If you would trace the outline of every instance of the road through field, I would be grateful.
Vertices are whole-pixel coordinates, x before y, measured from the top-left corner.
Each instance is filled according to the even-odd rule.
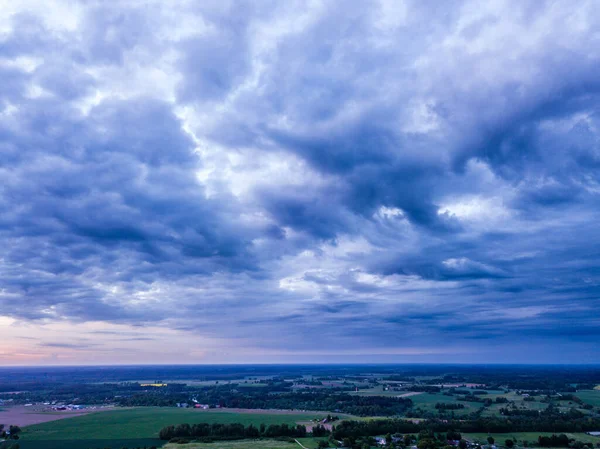
[[[397,396],[397,397],[401,398],[414,396],[417,395],[423,394],[423,392],[406,392],[408,393],[401,394]]]
[[[294,441],[303,449],[309,449],[307,448],[301,443],[296,439]]]

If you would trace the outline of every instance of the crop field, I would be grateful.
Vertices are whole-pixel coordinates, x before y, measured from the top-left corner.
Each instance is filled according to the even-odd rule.
[[[18,442],[20,449],[120,449],[125,447],[130,449],[139,448],[161,447],[167,442],[156,439],[116,439],[108,440],[104,439],[74,440],[59,440],[31,441],[20,439]],[[3,449],[1,443],[0,444],[0,449]]]
[[[125,446],[132,447],[158,445],[163,444],[157,439],[159,430],[168,425],[184,423],[242,423],[246,425],[253,424],[257,426],[263,423],[267,425],[284,423],[293,424],[299,421],[308,421],[323,414],[277,411],[230,411],[226,410],[212,411],[170,408],[153,408],[149,407],[97,413],[68,419],[29,426],[24,429],[20,442],[23,449],[43,449],[64,448],[67,440],[69,448],[84,449],[99,447],[103,448],[107,447],[120,448]],[[124,440],[130,440],[127,445]]]
[[[93,412],[88,410],[54,412],[47,407],[34,407],[15,406],[1,409],[0,410],[0,424],[9,425],[17,425],[21,427],[42,423],[76,417],[85,415]],[[96,409],[94,412],[99,412],[112,411],[114,408],[107,408],[103,409]]]
[[[600,407],[600,390],[586,390],[578,391],[575,395],[585,402],[596,407]]]
[[[488,436],[492,436],[495,440],[496,445],[503,446],[506,439],[516,439],[519,446],[521,446],[523,441],[532,442],[537,442],[539,436],[551,436],[552,432],[513,432],[511,433],[494,433],[490,434],[484,433],[464,433],[462,437],[470,441],[485,443]],[[596,437],[583,433],[566,433],[567,437],[586,443],[594,443],[592,444],[600,443],[600,437]]]
[[[267,383],[251,379],[241,378],[239,379],[215,380],[169,380],[169,379],[161,381],[165,384],[185,384],[190,386],[203,387],[209,387],[221,385],[232,385],[236,384],[245,387],[264,387],[268,385]],[[147,379],[143,379],[135,381],[141,384],[151,384],[155,381]]]
[[[314,438],[309,437],[305,438],[299,438],[298,441],[304,446],[309,449],[316,449],[318,448],[318,444],[320,441],[327,440],[327,438]],[[298,445],[296,449],[301,449]]]
[[[184,445],[185,449],[300,449],[299,444],[273,440],[243,440],[241,441],[228,441],[209,443],[192,443]],[[163,449],[181,449],[183,445],[175,444],[167,444]]]
[[[405,391],[384,390],[384,386],[379,385],[368,389],[359,390],[358,392],[352,392],[350,393],[359,396],[377,396],[396,397],[400,396],[406,393]]]
[[[466,407],[464,409],[452,410],[455,415],[460,415],[470,413],[481,407],[481,404],[477,403],[458,401],[455,396],[447,396],[440,393],[425,393],[409,397],[413,402],[415,408],[419,408],[425,411],[436,412],[435,406],[437,403],[454,404],[462,404]]]

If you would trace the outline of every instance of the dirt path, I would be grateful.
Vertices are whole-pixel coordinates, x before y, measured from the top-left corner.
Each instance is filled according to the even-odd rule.
[[[294,441],[303,449],[309,449],[307,448],[303,445],[296,439]]]
[[[401,398],[413,396],[423,394],[423,392],[409,392],[396,396],[400,398]]]

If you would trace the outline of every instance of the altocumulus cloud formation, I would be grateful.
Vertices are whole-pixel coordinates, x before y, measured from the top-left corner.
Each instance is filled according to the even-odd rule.
[[[6,344],[0,350],[2,363],[407,361],[484,362],[599,362],[600,220],[600,5],[595,1],[449,2],[399,1],[346,2],[326,1],[155,1],[25,1],[0,1],[0,336]]]

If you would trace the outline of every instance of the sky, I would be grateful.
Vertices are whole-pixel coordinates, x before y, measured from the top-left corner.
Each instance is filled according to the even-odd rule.
[[[400,1],[267,0],[137,1],[0,0],[0,365],[179,363],[600,363],[600,3],[593,1]]]

